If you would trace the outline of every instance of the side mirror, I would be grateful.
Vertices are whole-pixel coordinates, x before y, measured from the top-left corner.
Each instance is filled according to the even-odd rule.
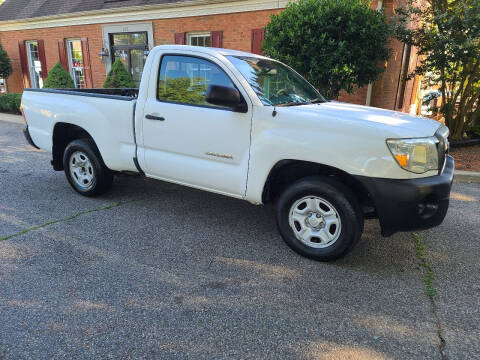
[[[246,104],[238,90],[232,87],[229,87],[217,85],[209,85],[206,95],[206,101],[211,104],[215,105],[224,106],[230,108],[235,111],[242,112],[246,112],[247,108]]]

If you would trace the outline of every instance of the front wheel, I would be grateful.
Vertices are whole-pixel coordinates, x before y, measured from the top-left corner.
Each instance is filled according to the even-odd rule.
[[[63,159],[64,171],[69,182],[75,191],[85,196],[94,196],[102,194],[109,190],[112,185],[113,179],[113,173],[105,166],[94,142],[90,139],[77,139],[68,144],[65,150]]]
[[[363,215],[360,207],[354,195],[341,183],[326,177],[315,176],[300,180],[290,186],[281,194],[277,206],[277,225],[282,236],[288,246],[301,255],[315,260],[324,261],[334,260],[342,257],[348,253],[360,238],[363,230]]]

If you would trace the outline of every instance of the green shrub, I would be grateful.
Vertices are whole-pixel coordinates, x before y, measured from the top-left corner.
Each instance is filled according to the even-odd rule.
[[[62,66],[59,61],[48,73],[47,79],[45,81],[43,88],[54,88],[58,89],[73,88],[75,87],[74,83],[70,75]]]
[[[9,77],[9,76],[12,72],[12,69],[11,62],[6,51],[3,48],[1,44],[0,45],[0,77],[5,79]]]
[[[376,80],[385,69],[384,65],[390,54],[388,46],[388,41],[391,30],[385,19],[383,12],[372,9],[369,1],[357,0],[300,0],[296,2],[290,2],[284,11],[277,15],[272,15],[270,23],[266,27],[265,39],[262,48],[266,55],[279,60],[290,66],[304,76],[324,95],[328,98],[336,98],[341,90],[353,93],[355,86],[362,87]]]
[[[135,88],[136,85],[131,76],[126,69],[120,59],[117,59],[113,64],[109,73],[104,83],[103,88]]]
[[[473,126],[470,130],[470,132],[476,136],[476,137],[480,137],[480,125],[475,125],[477,126]]]
[[[0,112],[4,112],[16,114],[20,114],[20,112],[21,98],[22,94],[11,93],[8,93],[4,94],[0,94]]]

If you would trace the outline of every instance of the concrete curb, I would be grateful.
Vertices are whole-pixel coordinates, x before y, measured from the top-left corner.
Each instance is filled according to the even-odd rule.
[[[467,171],[455,170],[454,177],[454,181],[459,182],[476,183],[480,183],[480,172]]]
[[[22,124],[24,123],[23,117],[20,115],[16,115],[4,113],[0,113],[0,121]]]

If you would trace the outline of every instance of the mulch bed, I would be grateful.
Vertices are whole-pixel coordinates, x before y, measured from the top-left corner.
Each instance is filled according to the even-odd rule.
[[[455,162],[455,167],[457,170],[472,171],[480,172],[480,145],[476,145],[472,146],[469,146],[457,148],[451,148],[450,155],[454,156]]]

